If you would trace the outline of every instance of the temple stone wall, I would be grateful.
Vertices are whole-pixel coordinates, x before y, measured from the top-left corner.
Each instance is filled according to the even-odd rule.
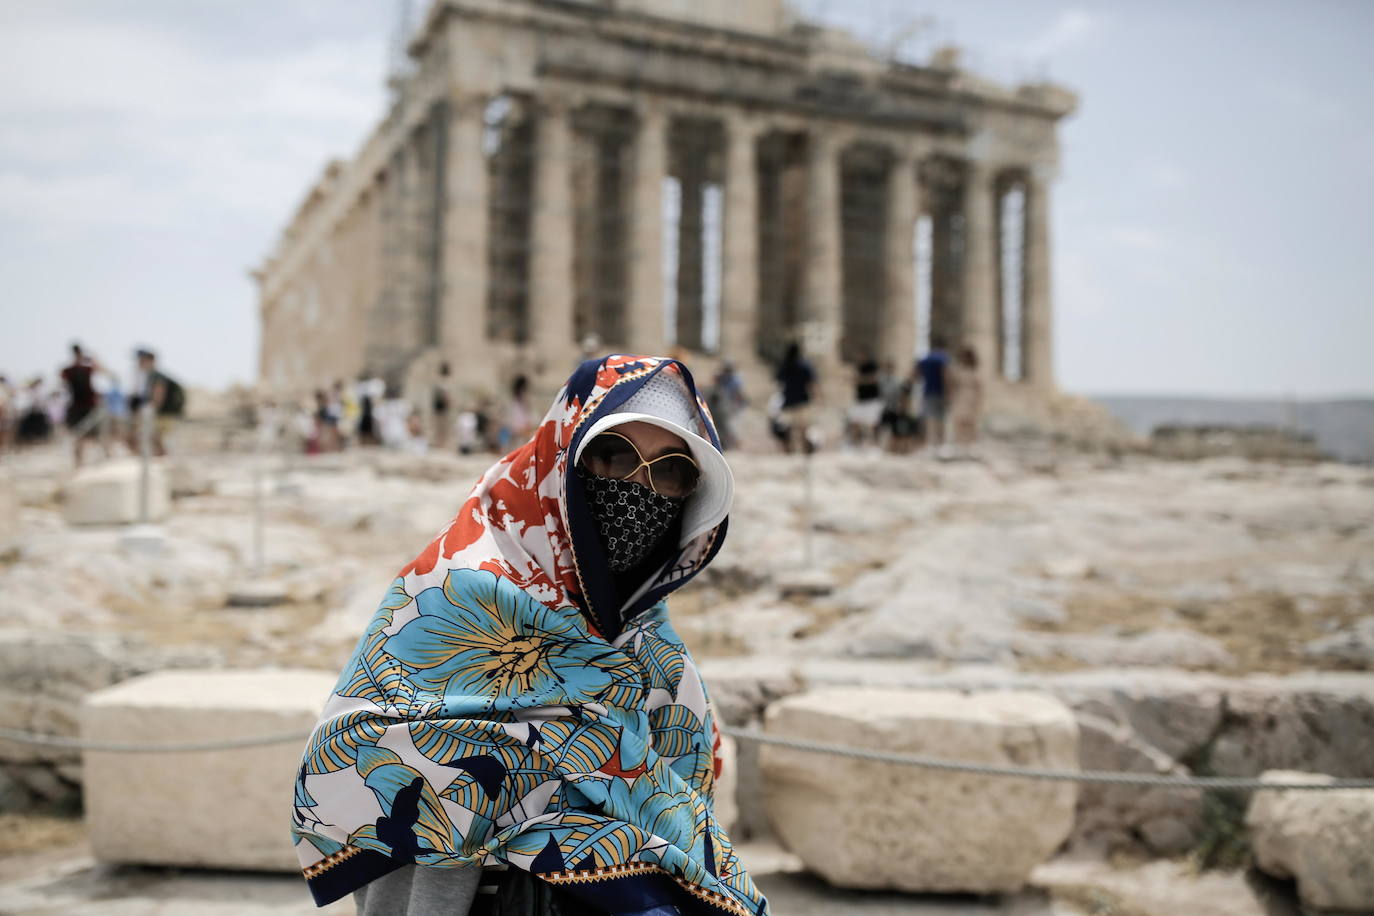
[[[608,7],[629,12],[639,12],[719,28],[773,34],[781,29],[784,17],[784,8],[781,0],[613,0],[602,4]]]
[[[410,47],[415,65],[387,115],[353,159],[332,164],[305,200],[261,270],[262,383],[286,396],[362,374],[382,374],[400,390],[424,391],[421,375],[447,360],[463,395],[496,392],[518,371],[549,392],[578,360],[584,340],[598,350],[677,351],[705,374],[726,357],[758,380],[790,341],[801,342],[822,373],[828,398],[844,397],[853,364],[872,355],[902,368],[930,340],[977,349],[994,398],[1005,389],[1053,392],[1049,206],[1058,163],[1057,124],[1075,108],[1074,95],[1053,85],[1003,87],[978,79],[946,59],[923,68],[879,60],[843,33],[788,22],[778,2],[448,0],[436,3]],[[917,226],[927,226],[926,262],[918,265]]]

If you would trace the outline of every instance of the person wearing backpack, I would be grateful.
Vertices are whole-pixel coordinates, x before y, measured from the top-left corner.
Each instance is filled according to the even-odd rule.
[[[130,447],[136,454],[142,450],[137,438],[139,427],[145,415],[141,412],[145,404],[152,404],[153,422],[151,429],[151,448],[154,455],[163,456],[167,453],[165,444],[177,419],[185,413],[186,392],[181,384],[158,369],[154,352],[145,348],[136,351],[137,368],[135,394],[131,399],[131,408],[137,421],[132,425]]]

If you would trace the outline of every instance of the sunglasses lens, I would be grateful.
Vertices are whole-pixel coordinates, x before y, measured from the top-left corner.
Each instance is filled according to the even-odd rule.
[[[584,451],[583,462],[588,470],[597,476],[615,479],[622,479],[632,474],[639,463],[639,457],[628,441],[616,436],[602,435],[593,440]]]
[[[667,456],[651,465],[653,489],[661,495],[672,498],[685,498],[695,490],[699,480],[699,470],[694,462],[684,456]]]

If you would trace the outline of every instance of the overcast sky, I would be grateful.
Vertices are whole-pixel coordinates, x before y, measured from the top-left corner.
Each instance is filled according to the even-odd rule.
[[[847,25],[878,46],[909,34],[899,51],[917,57],[944,40],[964,45],[967,65],[1008,82],[1047,75],[1081,93],[1081,110],[1062,127],[1063,169],[1053,192],[1057,370],[1061,386],[1073,391],[1271,395],[1374,394],[1374,303],[1370,280],[1374,231],[1374,3],[1354,0],[1067,3],[1035,0],[800,0],[803,11]],[[351,154],[383,110],[382,76],[395,3],[378,0],[0,0],[0,372],[18,376],[54,369],[75,337],[121,368],[137,342],[157,347],[168,370],[193,383],[218,386],[256,373],[257,303],[248,272],[270,248],[283,223],[328,157]]]

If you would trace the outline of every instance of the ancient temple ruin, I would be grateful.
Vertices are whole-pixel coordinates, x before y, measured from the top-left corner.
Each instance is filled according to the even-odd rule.
[[[409,46],[410,68],[388,113],[352,160],[332,163],[308,195],[260,272],[263,384],[281,392],[299,392],[369,371],[410,390],[443,359],[465,387],[493,391],[518,370],[551,391],[579,359],[581,341],[594,334],[601,351],[679,352],[700,371],[727,357],[756,377],[791,339],[801,341],[831,386],[847,385],[850,366],[870,354],[904,368],[933,339],[976,347],[993,392],[1052,392],[1049,185],[1058,168],[1057,123],[1075,108],[1074,94],[1047,83],[1004,88],[961,70],[953,52],[920,66],[882,59],[846,34],[797,21],[779,0],[436,0]]]

